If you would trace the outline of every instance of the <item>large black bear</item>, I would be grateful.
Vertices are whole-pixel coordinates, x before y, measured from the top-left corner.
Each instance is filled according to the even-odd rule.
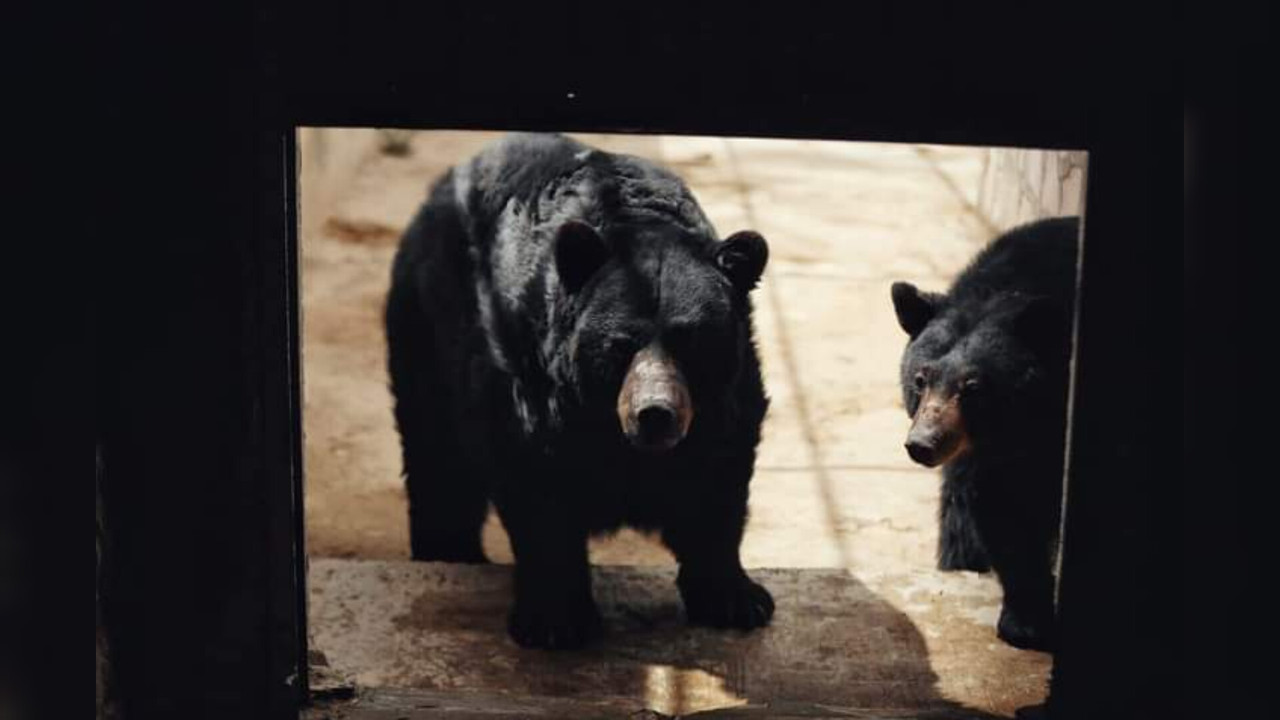
[[[929,467],[943,466],[938,563],[941,570],[995,570],[1005,593],[997,631],[1003,641],[1020,648],[1050,649],[1053,643],[1054,615],[1053,560],[1060,518],[1079,220],[1071,217],[1039,221],[1015,229],[996,239],[973,259],[945,295],[922,291],[909,283],[893,283],[891,293],[898,320],[910,337],[900,366],[904,402],[913,422],[905,445],[912,460]]]
[[[591,592],[587,545],[589,535],[629,526],[658,531],[680,564],[677,581],[689,623],[748,629],[768,624],[775,609],[771,595],[743,572],[739,553],[756,450],[767,405],[753,333],[750,298],[768,258],[766,241],[748,230],[720,240],[685,185],[675,175],[643,159],[599,151],[559,135],[513,134],[491,145],[438,180],[403,238],[394,265],[386,312],[389,367],[409,500],[413,559],[485,563],[480,534],[491,498],[510,537],[516,561],[514,605],[507,624],[512,638],[525,647],[570,648],[585,644],[601,627]]]

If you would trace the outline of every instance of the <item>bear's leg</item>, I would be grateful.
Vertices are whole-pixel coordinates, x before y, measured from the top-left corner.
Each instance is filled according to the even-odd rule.
[[[409,504],[411,555],[414,560],[474,563],[487,563],[481,544],[481,533],[488,508],[487,488],[481,478],[466,465],[457,434],[451,392],[431,335],[433,330],[407,285],[396,283],[389,294],[386,315],[390,378],[394,402],[394,413],[401,440],[403,468]]]
[[[939,537],[937,555],[938,570],[947,571],[968,570],[978,572],[988,572],[991,568],[989,557],[979,535],[972,507],[973,484],[954,463],[944,468],[939,509]]]
[[[558,650],[580,648],[599,635],[602,627],[601,617],[592,596],[587,540],[588,534],[561,503],[552,502],[546,497],[535,497],[531,493],[518,496],[500,495],[496,497],[499,513],[510,538],[516,563],[514,604],[508,619],[508,633],[520,646]]]
[[[727,497],[706,497],[700,502],[681,501],[679,513],[667,521],[662,532],[663,540],[674,553],[680,565],[677,581],[689,624],[723,628],[753,629],[769,624],[775,609],[774,600],[766,589],[749,578],[741,564],[739,550],[747,514],[745,481],[739,492],[730,492]]]
[[[1054,647],[1055,615],[1053,600],[1053,579],[1047,563],[1028,559],[1019,559],[1011,561],[995,560],[996,570],[1000,577],[1003,593],[1003,602],[996,632],[1003,641],[1017,648],[1051,651]]]
[[[1040,512],[1025,498],[1005,498],[988,511],[984,497],[980,528],[987,549],[1003,590],[1002,607],[996,634],[1007,643],[1018,648],[1048,651],[1053,649],[1055,632],[1054,583],[1052,572],[1052,542],[1056,529],[1051,513]]]

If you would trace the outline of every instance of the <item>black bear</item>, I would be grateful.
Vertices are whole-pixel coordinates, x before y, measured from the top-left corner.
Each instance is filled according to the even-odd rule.
[[[1054,640],[1054,596],[1053,563],[1061,509],[1064,454],[1079,222],[1075,216],[1037,221],[1004,233],[978,254],[944,294],[922,291],[910,283],[894,282],[890,292],[899,323],[910,337],[900,367],[904,404],[913,421],[905,445],[911,459],[928,467],[943,466],[938,561],[941,570],[995,570],[1003,590],[1003,604],[997,628],[1000,639],[1018,648],[1050,649]]]
[[[720,240],[685,184],[670,172],[644,159],[596,150],[560,135],[512,133],[440,177],[400,243],[386,307],[389,368],[409,502],[412,557],[417,560],[485,562],[480,533],[491,499],[509,535],[516,560],[514,605],[508,619],[509,634],[523,647],[570,648],[584,645],[601,627],[590,585],[587,537],[626,525],[658,532],[679,563],[677,582],[689,623],[749,629],[768,624],[775,608],[771,595],[744,572],[738,554],[747,514],[748,489],[767,403],[753,334],[751,292],[764,270],[769,249],[761,235],[745,230]]]

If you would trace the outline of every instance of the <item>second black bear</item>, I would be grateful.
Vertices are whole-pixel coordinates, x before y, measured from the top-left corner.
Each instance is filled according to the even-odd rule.
[[[766,265],[768,249],[763,237],[747,230],[720,240],[685,185],[675,175],[642,159],[598,151],[560,135],[512,134],[442,176],[400,242],[386,309],[389,368],[409,499],[413,559],[484,563],[480,532],[491,499],[510,538],[516,560],[515,601],[507,623],[512,638],[525,647],[568,648],[582,645],[599,630],[600,618],[592,596],[587,537],[625,525],[658,531],[679,562],[677,582],[690,623],[749,629],[768,624],[775,608],[770,594],[747,576],[738,557],[756,451],[767,403],[754,341],[750,295]]]
[[[1073,216],[1035,222],[1005,233],[978,254],[945,294],[925,292],[906,282],[893,283],[891,295],[900,325],[910,336],[900,367],[904,403],[913,420],[905,446],[912,460],[928,467],[943,466],[938,562],[941,569],[995,570],[1005,593],[997,630],[1003,641],[1021,648],[1048,649],[1053,645],[1054,599],[1053,561],[1060,515],[1079,221]]]

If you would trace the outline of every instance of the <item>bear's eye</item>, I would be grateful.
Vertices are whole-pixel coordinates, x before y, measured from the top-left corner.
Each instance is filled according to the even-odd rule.
[[[927,386],[928,380],[926,373],[921,371],[916,373],[913,379],[913,383],[914,389],[918,392],[923,392]]]
[[[671,349],[681,352],[688,352],[696,349],[703,338],[698,328],[688,325],[679,325],[668,328],[664,334],[664,341]]]
[[[612,335],[604,338],[603,345],[605,352],[613,354],[630,354],[635,352],[638,348],[638,343],[630,337],[623,335]]]
[[[981,386],[978,380],[974,378],[969,378],[962,382],[960,390],[962,394],[971,394],[979,390]]]

